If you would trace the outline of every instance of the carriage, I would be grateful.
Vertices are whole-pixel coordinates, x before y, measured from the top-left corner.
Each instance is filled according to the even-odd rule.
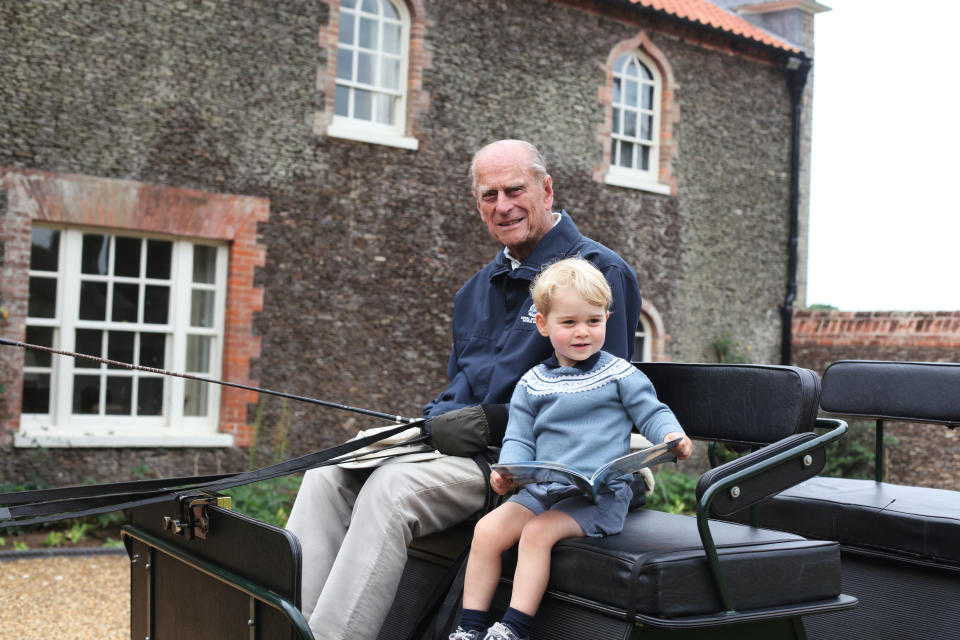
[[[960,492],[883,483],[883,422],[892,420],[954,426],[960,422],[960,364],[842,361],[828,367],[822,379],[806,368],[768,365],[637,363],[694,439],[725,443],[746,452],[738,458],[710,469],[699,478],[695,517],[642,509],[631,511],[623,533],[606,539],[569,539],[555,546],[548,592],[535,620],[531,638],[546,640],[584,637],[598,640],[714,638],[953,638],[960,619],[960,545]],[[300,561],[298,540],[289,533],[219,506],[217,495],[198,490],[135,509],[122,534],[131,562],[131,638],[314,638],[299,611]],[[472,522],[412,542],[403,577],[380,640],[445,638],[455,621],[464,554],[470,543]],[[820,477],[830,443],[844,436],[851,416],[876,419],[878,476],[872,481]],[[493,608],[503,610],[508,602],[513,558],[508,551]]]

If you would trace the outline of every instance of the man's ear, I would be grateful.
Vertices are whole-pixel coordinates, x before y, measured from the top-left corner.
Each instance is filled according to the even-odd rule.
[[[541,335],[545,337],[549,337],[547,330],[546,323],[546,319],[544,315],[537,311],[535,318],[537,328]]]

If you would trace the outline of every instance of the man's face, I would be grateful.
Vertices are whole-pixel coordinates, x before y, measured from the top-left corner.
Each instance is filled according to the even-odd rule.
[[[527,257],[539,241],[554,226],[551,211],[553,197],[551,177],[546,176],[540,181],[534,175],[529,158],[524,150],[506,145],[502,148],[489,150],[477,159],[473,170],[477,186],[477,206],[482,218],[494,239],[508,247],[513,257],[521,261]]]

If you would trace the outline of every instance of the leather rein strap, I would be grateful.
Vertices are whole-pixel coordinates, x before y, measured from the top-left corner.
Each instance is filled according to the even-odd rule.
[[[217,491],[295,473],[317,467],[364,459],[367,453],[346,455],[416,426],[423,426],[423,419],[410,422],[319,451],[256,470],[229,474],[183,477],[16,492],[0,494],[0,527],[26,526],[138,507],[168,500],[185,491]],[[378,459],[386,449],[428,441],[429,435],[423,433],[406,441],[380,448],[375,452]]]

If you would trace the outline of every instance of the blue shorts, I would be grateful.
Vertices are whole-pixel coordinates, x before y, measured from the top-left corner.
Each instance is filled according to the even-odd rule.
[[[560,510],[574,518],[587,537],[599,537],[616,534],[622,531],[633,493],[628,481],[618,479],[609,483],[609,491],[599,493],[596,505],[582,494],[575,486],[558,482],[524,484],[509,500],[530,509],[536,516],[550,509]]]

